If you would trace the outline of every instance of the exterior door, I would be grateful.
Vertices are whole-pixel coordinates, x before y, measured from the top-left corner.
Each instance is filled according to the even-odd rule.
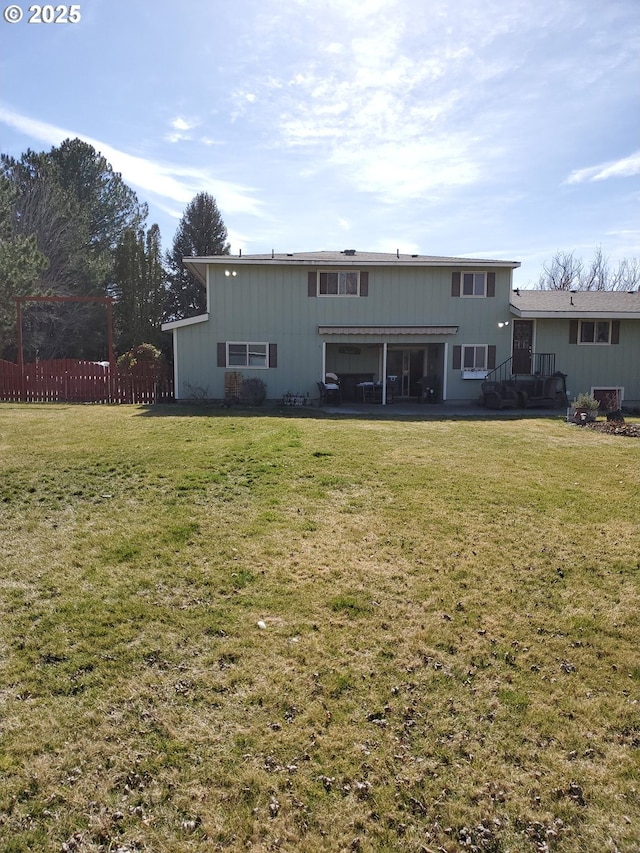
[[[411,363],[409,351],[402,351],[402,360],[400,396],[406,397],[409,396],[410,390],[410,369]]]
[[[387,367],[387,375],[397,376],[397,396],[406,398],[419,397],[421,392],[420,381],[424,375],[425,365],[425,348],[395,349],[390,348],[388,352]]]
[[[534,320],[515,319],[513,325],[512,374],[531,374],[532,365]]]

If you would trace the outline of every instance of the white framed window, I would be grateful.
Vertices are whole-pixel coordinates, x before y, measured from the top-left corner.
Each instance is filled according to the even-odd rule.
[[[462,367],[463,371],[486,371],[488,364],[488,345],[462,345]]]
[[[607,320],[581,320],[579,323],[578,340],[579,344],[596,345],[609,345],[611,342],[611,321]]]
[[[485,297],[487,294],[487,276],[486,272],[463,272],[461,278],[461,297]]]
[[[268,343],[227,342],[226,367],[236,367],[269,368],[268,349]]]
[[[318,273],[318,296],[351,296],[356,297],[360,295],[360,271],[346,270],[348,271],[330,271]]]

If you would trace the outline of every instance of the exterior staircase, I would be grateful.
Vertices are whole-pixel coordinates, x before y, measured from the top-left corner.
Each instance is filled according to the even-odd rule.
[[[555,369],[555,353],[531,353],[531,373],[525,374],[512,372],[513,358],[511,357],[499,365],[487,375],[481,386],[483,404],[490,408],[527,408],[532,407],[559,408],[567,405],[566,375]]]

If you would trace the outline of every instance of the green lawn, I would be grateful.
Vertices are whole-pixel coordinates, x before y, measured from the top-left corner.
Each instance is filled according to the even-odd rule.
[[[640,442],[543,419],[422,421],[244,413],[204,408],[0,405],[0,851],[159,853],[226,851],[536,851],[639,851],[640,847]]]

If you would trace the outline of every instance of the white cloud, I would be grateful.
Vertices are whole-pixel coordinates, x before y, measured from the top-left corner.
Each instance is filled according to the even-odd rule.
[[[165,140],[172,143],[188,140],[192,138],[190,131],[196,127],[198,123],[197,122],[189,121],[179,116],[169,122],[174,132],[166,135]]]
[[[206,191],[214,196],[221,210],[227,213],[242,213],[261,216],[261,203],[256,197],[252,188],[217,178],[206,170],[159,162],[128,154],[89,136],[30,118],[4,107],[0,107],[0,122],[10,126],[30,137],[56,147],[68,138],[79,138],[91,145],[100,152],[129,185],[159,197],[167,202],[176,202],[186,206],[198,192]]]
[[[187,121],[181,117],[177,117],[177,118],[171,121],[171,125],[175,130],[180,131],[187,131],[193,128],[195,124]]]
[[[497,128],[487,122],[479,132],[472,129],[478,113],[477,104],[469,105],[477,87],[504,74],[506,65],[480,61],[468,44],[449,35],[445,18],[438,20],[438,10],[425,22],[419,10],[410,11],[394,0],[378,0],[374,4],[351,0],[326,0],[331,20],[325,23],[328,32],[340,25],[340,42],[320,39],[317,53],[292,68],[277,98],[271,77],[269,104],[278,108],[280,144],[293,149],[304,149],[322,171],[327,165],[338,166],[342,177],[358,190],[377,193],[389,200],[405,201],[432,192],[477,183],[487,175],[498,151],[489,143]],[[429,42],[418,46],[413,40],[429,24]]]
[[[615,177],[629,177],[640,174],[640,150],[627,157],[590,167],[575,170],[569,175],[565,182],[567,184],[576,184],[586,182],[600,181]]]

